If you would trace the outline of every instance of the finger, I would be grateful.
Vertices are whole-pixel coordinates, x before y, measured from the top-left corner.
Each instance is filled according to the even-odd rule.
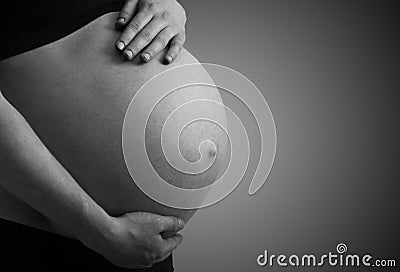
[[[139,32],[131,42],[127,45],[125,50],[124,51],[125,56],[130,60],[134,58],[143,48],[147,46],[160,31],[165,27],[165,23],[159,20],[153,19]]]
[[[128,22],[132,19],[137,9],[137,5],[139,0],[127,0],[118,15],[116,23],[116,27],[118,28],[122,28]]]
[[[161,51],[165,48],[170,40],[173,36],[172,28],[170,27],[166,27],[159,33],[158,34],[147,47],[141,55],[142,60],[146,62],[148,62]]]
[[[163,216],[159,221],[159,232],[176,232],[183,229],[185,223],[182,219],[172,216]]]
[[[161,232],[160,234],[163,239],[165,239],[173,236],[177,234],[177,232],[175,231],[171,232],[173,231],[168,231],[166,232]]]
[[[145,11],[141,12],[139,12],[126,26],[123,32],[119,38],[116,43],[116,47],[120,50],[122,51],[134,38],[150,21],[152,18],[152,14],[149,13]]]
[[[179,234],[176,234],[175,236],[167,238],[168,239],[163,239],[163,242],[162,249],[165,255],[166,254],[170,253],[174,250],[181,244],[183,240],[183,236]]]
[[[173,62],[181,50],[183,45],[185,41],[185,35],[183,34],[178,34],[170,41],[170,45],[168,50],[165,56],[165,60],[167,64],[169,64]]]

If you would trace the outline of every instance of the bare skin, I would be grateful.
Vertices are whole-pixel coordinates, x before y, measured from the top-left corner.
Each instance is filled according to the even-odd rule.
[[[116,27],[122,30],[122,34],[118,38],[115,44],[116,48],[121,51],[128,60],[132,60],[138,53],[144,62],[148,62],[155,57],[167,47],[167,50],[163,57],[166,63],[168,64],[174,61],[181,50],[186,38],[185,33],[186,13],[182,6],[175,0],[165,0],[161,1],[153,0],[127,0],[119,14],[116,21]]]
[[[18,218],[23,223],[53,231],[59,229],[63,234],[79,240],[117,265],[130,268],[141,267],[148,267],[167,258],[171,252],[182,242],[182,236],[175,233],[183,228],[184,222],[180,219],[142,212],[131,212],[118,217],[113,217],[107,214],[79,185],[60,163],[53,156],[14,107],[1,95],[0,100],[0,152],[7,155],[0,156],[0,165],[2,194],[2,210],[13,219]],[[165,232],[171,234],[164,239],[161,234]],[[15,206],[3,206],[7,204],[13,204],[17,202]],[[22,206],[26,206],[25,210],[18,209]],[[20,203],[17,198],[21,199],[25,203]],[[9,193],[18,198],[10,197]]]
[[[162,64],[161,54],[146,65],[141,65],[138,57],[129,63],[109,44],[120,35],[113,29],[117,14],[113,13],[101,17],[68,37],[56,42],[1,62],[0,67],[1,80],[0,87],[4,95],[1,99],[0,154],[12,154],[7,156],[0,156],[1,164],[0,216],[21,223],[41,228],[78,239],[119,266],[128,267],[148,266],[167,257],[182,241],[182,236],[174,234],[184,226],[176,217],[187,221],[194,214],[193,210],[178,210],[163,206],[145,196],[133,183],[124,164],[121,147],[121,130],[124,114],[132,97],[144,82],[156,74],[170,67]],[[208,183],[218,175],[219,170],[217,162],[211,172],[198,177],[198,183]],[[197,61],[184,49],[171,66]],[[217,91],[196,90],[187,94],[220,99]],[[186,182],[183,177],[173,176],[178,183]],[[161,109],[160,116],[166,115],[170,108]],[[171,233],[170,238],[163,239],[162,233]],[[204,130],[200,125],[193,133]],[[224,146],[224,139],[220,138],[220,146]]]

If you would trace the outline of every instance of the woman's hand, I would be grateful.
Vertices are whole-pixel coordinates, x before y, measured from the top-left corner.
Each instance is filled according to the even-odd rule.
[[[0,91],[0,186],[5,189],[48,218],[62,233],[78,239],[87,246],[99,253],[116,265],[129,268],[148,267],[167,258],[174,249],[181,243],[183,238],[178,232],[183,229],[185,222],[181,219],[171,216],[164,216],[143,212],[137,212],[127,213],[118,217],[112,217],[91,198],[56,159],[39,138],[23,117],[8,101]]]
[[[123,29],[122,35],[116,40],[116,47],[121,51],[127,59],[131,60],[140,53],[140,56],[143,61],[148,62],[167,46],[169,47],[164,58],[167,64],[171,63],[176,57],[180,51],[182,46],[185,41],[185,30],[186,16],[185,11],[181,5],[175,0],[127,0],[117,19],[116,26],[119,29]]]
[[[132,268],[141,268],[150,267],[156,263],[165,260],[171,253],[182,241],[183,237],[178,232],[184,228],[184,220],[171,216],[165,216],[144,212],[131,212],[118,217],[109,217],[105,222],[92,224],[87,224],[94,226],[83,232],[79,238],[85,245],[101,254],[107,259],[119,267]]]

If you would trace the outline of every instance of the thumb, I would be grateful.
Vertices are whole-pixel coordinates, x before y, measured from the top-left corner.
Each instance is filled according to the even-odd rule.
[[[159,231],[162,232],[176,232],[182,230],[184,227],[185,223],[182,219],[172,216],[164,216],[160,219],[159,224]]]
[[[182,242],[183,240],[183,236],[179,234],[177,234],[173,236],[165,239],[163,239],[163,247],[164,251],[169,253],[176,249]]]

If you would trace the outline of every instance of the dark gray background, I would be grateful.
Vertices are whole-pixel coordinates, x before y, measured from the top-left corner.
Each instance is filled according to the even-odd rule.
[[[399,16],[394,1],[218,1],[207,0],[197,1],[181,0],[188,14],[186,47],[201,61],[221,64],[235,69],[249,77],[262,91],[269,103],[276,122],[278,142],[275,164],[268,181],[254,197],[247,196],[248,183],[243,183],[224,201],[199,211],[185,228],[183,244],[175,251],[175,271],[327,271],[329,267],[319,268],[297,268],[257,267],[256,258],[265,249],[276,254],[323,254],[329,251],[335,252],[336,245],[341,242],[346,243],[350,253],[370,254],[376,258],[397,258],[397,270],[400,264],[398,183],[399,179],[399,149],[394,146],[399,144],[399,47],[398,34]],[[364,271],[365,269],[346,268],[342,271]],[[372,268],[368,271],[391,271],[390,269]]]

